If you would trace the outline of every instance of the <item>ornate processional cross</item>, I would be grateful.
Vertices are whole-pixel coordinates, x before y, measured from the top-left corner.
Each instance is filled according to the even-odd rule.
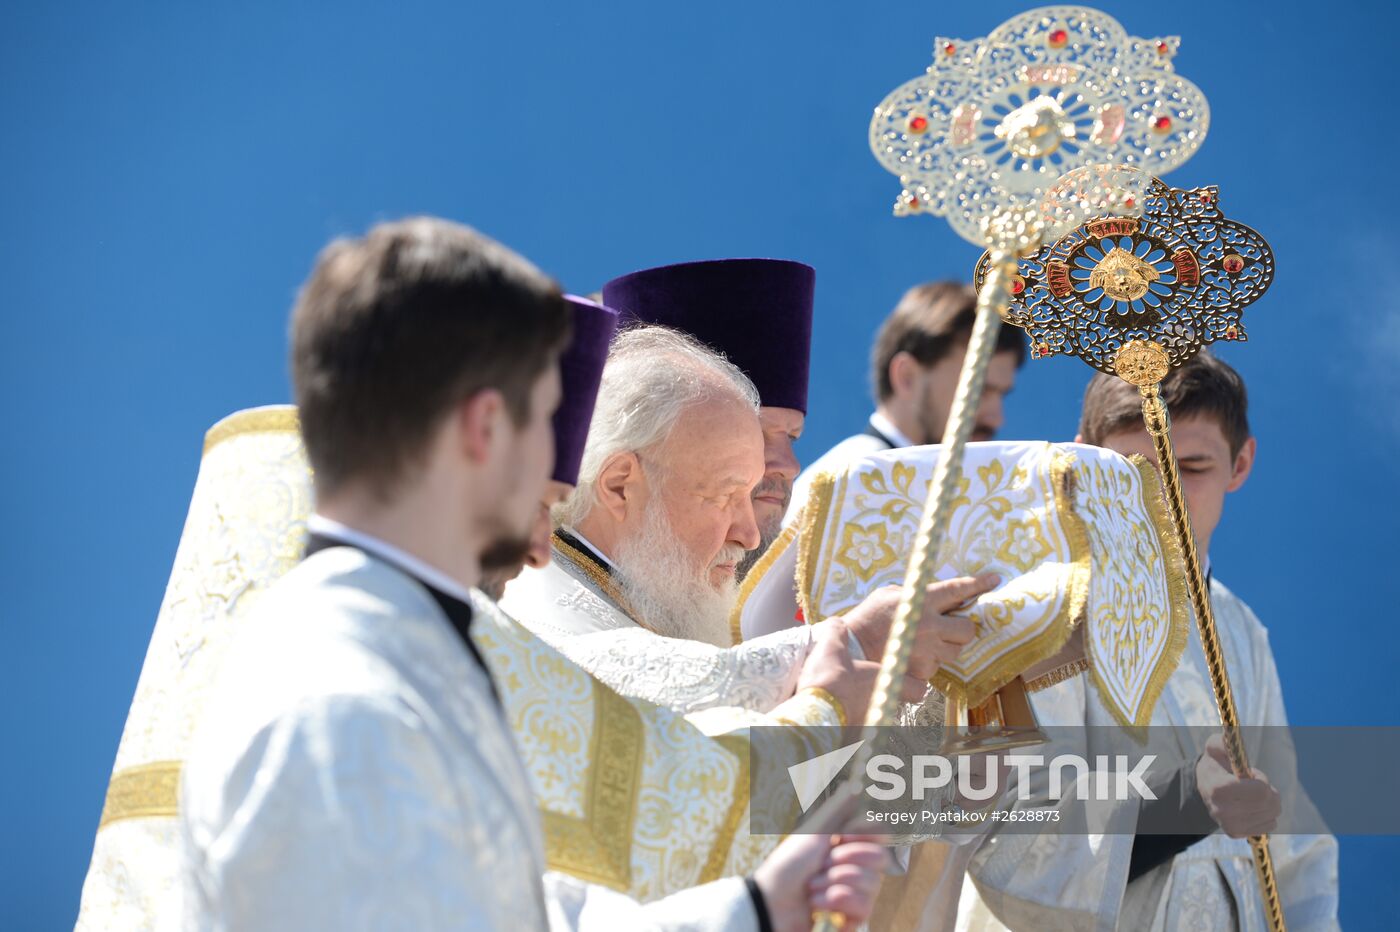
[[[927,71],[896,89],[875,109],[869,137],[876,159],[901,180],[895,216],[943,216],[960,236],[988,250],[979,264],[976,319],[867,719],[867,729],[897,722],[899,689],[913,646],[914,630],[948,522],[965,449],[1002,318],[1029,329],[1035,356],[1069,352],[1140,384],[1149,429],[1157,445],[1175,528],[1188,558],[1188,582],[1207,655],[1234,770],[1248,773],[1231,696],[1181,494],[1166,416],[1156,387],[1164,375],[1212,339],[1242,339],[1238,308],[1263,291],[1272,275],[1272,258],[1261,238],[1241,226],[1219,226],[1242,236],[1231,253],[1183,248],[1194,228],[1159,212],[1144,216],[1144,207],[1164,204],[1161,184],[1154,177],[1180,165],[1200,147],[1209,125],[1209,109],[1203,94],[1171,67],[1179,39],[1129,37],[1115,19],[1085,7],[1057,6],[1027,11],[977,40],[938,38]],[[1266,838],[1251,839],[1265,904],[1275,931],[1284,927]],[[1216,272],[1234,277],[1224,307],[1211,301],[1223,292]],[[853,773],[863,774],[872,741],[864,742]],[[842,916],[817,915],[818,928],[839,928]],[[848,802],[859,790],[842,787]]]
[[[1118,169],[1115,174],[1145,196],[1141,216],[1121,216],[1109,211],[1084,223],[1020,260],[1013,282],[1014,299],[1004,318],[1029,333],[1035,358],[1059,354],[1076,356],[1100,371],[1118,376],[1139,388],[1145,425],[1153,440],[1173,527],[1185,558],[1187,585],[1233,772],[1244,779],[1250,770],[1205,577],[1202,572],[1171,437],[1169,413],[1158,389],[1162,380],[1212,342],[1247,340],[1241,317],[1244,307],[1264,293],[1274,276],[1274,256],[1259,233],[1222,215],[1215,186],[1181,191],[1134,169]],[[1252,836],[1250,842],[1263,901],[1273,930],[1285,928],[1267,836]],[[990,271],[990,253],[977,266],[974,283],[981,285]]]

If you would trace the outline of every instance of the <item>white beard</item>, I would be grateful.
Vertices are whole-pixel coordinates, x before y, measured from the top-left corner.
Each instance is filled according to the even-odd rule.
[[[623,596],[641,623],[664,636],[698,641],[726,648],[734,645],[729,620],[738,595],[737,581],[731,577],[717,590],[709,581],[710,565],[698,570],[673,533],[662,503],[654,499],[648,506],[641,531],[631,539],[620,542],[614,559]],[[734,562],[745,552],[734,545],[726,545],[714,562]]]

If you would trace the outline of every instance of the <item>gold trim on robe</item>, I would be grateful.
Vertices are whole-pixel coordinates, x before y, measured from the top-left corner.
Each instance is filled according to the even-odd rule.
[[[641,720],[635,708],[624,698],[595,684],[593,733],[589,753],[590,762],[583,792],[586,810],[583,818],[570,817],[541,807],[549,867],[626,892],[632,885],[631,854],[645,739]]]
[[[110,780],[98,828],[99,832],[110,823],[126,819],[154,817],[175,817],[178,813],[181,763],[177,761],[160,761],[132,767],[114,773]]]
[[[212,426],[205,434],[203,453],[207,454],[220,443],[235,436],[251,433],[299,433],[299,418],[296,410],[293,406],[277,405],[242,410],[229,415]]]

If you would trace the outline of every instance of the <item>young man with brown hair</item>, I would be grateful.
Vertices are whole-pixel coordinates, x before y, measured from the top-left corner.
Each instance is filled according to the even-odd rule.
[[[1192,362],[1168,375],[1160,389],[1171,415],[1171,429],[1198,550],[1204,558],[1208,557],[1211,539],[1221,519],[1225,496],[1243,487],[1252,469],[1257,447],[1248,422],[1246,385],[1236,371],[1208,351],[1202,351]],[[1101,374],[1093,378],[1086,389],[1077,441],[1110,449],[1125,455],[1138,454],[1156,463],[1154,444],[1143,423],[1140,393],[1132,385],[1116,377]]]
[[[568,307],[555,285],[525,260],[469,229],[438,220],[419,219],[378,226],[365,237],[328,246],[300,297],[292,321],[293,378],[316,496],[305,560],[270,588],[241,631],[202,719],[182,776],[185,923],[189,928],[338,929],[391,925],[420,929],[617,928],[804,928],[812,909],[837,909],[859,920],[866,914],[882,851],[856,836],[832,846],[823,835],[788,840],[747,879],[720,880],[644,907],[614,892],[546,871],[537,803],[513,742],[479,646],[491,637],[520,639],[520,630],[475,588],[484,569],[522,559],[553,462],[552,416],[561,395],[557,357],[568,337]]]

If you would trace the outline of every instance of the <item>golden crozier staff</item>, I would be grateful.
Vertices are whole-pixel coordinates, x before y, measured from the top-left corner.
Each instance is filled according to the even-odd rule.
[[[1232,769],[1241,779],[1251,776],[1230,682],[1184,496],[1170,432],[1169,413],[1158,389],[1163,378],[1211,342],[1246,340],[1241,311],[1269,288],[1274,276],[1274,255],[1258,232],[1221,215],[1217,187],[1177,190],[1142,172],[1120,168],[1111,174],[1134,192],[1145,192],[1139,216],[1108,212],[1088,220],[1021,260],[1013,281],[1015,297],[1005,319],[1029,332],[1033,358],[1069,354],[1137,386],[1142,396],[1143,417],[1155,447],[1172,524],[1185,557],[1187,582]],[[1267,835],[1249,838],[1265,908],[1274,931],[1285,927]],[[977,266],[975,282],[996,289],[997,257],[988,252]],[[1088,183],[1092,168],[1066,179],[1065,187]]]
[[[867,729],[896,723],[901,683],[913,645],[911,620],[920,616],[959,481],[964,448],[970,434],[1001,317],[1015,295],[1018,256],[1033,252],[1043,240],[1108,211],[1131,214],[1140,210],[1141,199],[1117,184],[1090,184],[1062,189],[1058,198],[1049,199],[1051,190],[1069,170],[1098,165],[1139,165],[1161,174],[1185,162],[1202,143],[1209,123],[1208,104],[1198,88],[1172,71],[1178,39],[1130,37],[1113,17],[1085,7],[1057,6],[1027,11],[976,40],[937,38],[927,72],[896,88],[875,110],[869,138],[877,161],[900,178],[902,189],[893,209],[897,217],[923,213],[945,217],[960,236],[989,250],[986,278],[978,300],[977,315],[906,576],[901,603],[892,624],[867,719]],[[872,744],[868,739],[859,748],[853,773],[863,775]],[[819,928],[839,927],[839,916],[817,916]],[[846,786],[837,797],[849,799],[857,790]]]

